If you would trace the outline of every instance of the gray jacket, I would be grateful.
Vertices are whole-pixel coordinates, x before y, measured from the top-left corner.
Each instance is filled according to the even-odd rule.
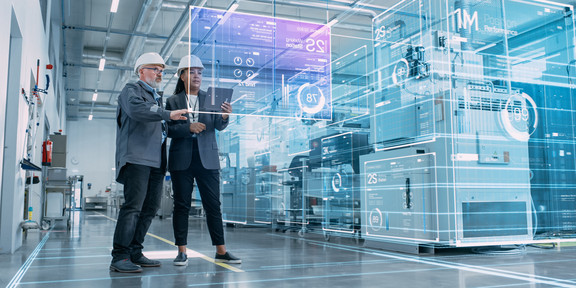
[[[118,97],[116,145],[116,178],[118,182],[123,183],[122,179],[117,179],[121,169],[126,163],[136,164],[165,169],[162,159],[165,159],[166,145],[162,141],[162,126],[164,125],[161,121],[170,121],[170,111],[163,109],[154,98],[154,93],[151,88],[141,81],[133,83],[127,83]]]
[[[218,147],[215,134],[215,130],[222,130],[226,128],[228,124],[228,119],[224,120],[220,114],[199,113],[199,120],[197,121],[206,125],[206,129],[197,135],[199,154],[204,168],[209,169],[220,169],[220,165],[218,151]],[[168,166],[169,171],[175,171],[184,170],[189,167],[192,156],[192,134],[189,129],[190,123],[189,119],[183,120],[173,121],[169,123],[168,136],[172,138],[170,146]],[[170,110],[185,109],[188,107],[186,102],[187,100],[186,92],[184,91],[178,94],[170,96],[167,100],[166,105],[166,109]],[[203,91],[199,91],[198,99],[199,103],[200,111],[204,111],[204,102],[207,101],[207,94]],[[188,113],[184,116],[188,117]]]

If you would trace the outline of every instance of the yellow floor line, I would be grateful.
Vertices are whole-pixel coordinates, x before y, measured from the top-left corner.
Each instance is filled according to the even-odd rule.
[[[245,271],[224,263],[220,263],[216,262],[215,261],[214,259],[196,251],[189,249],[187,249],[187,254],[193,255],[191,254],[197,255],[197,257],[230,270],[236,272],[245,272]],[[148,235],[157,239],[173,246],[175,246],[175,243],[171,241],[157,235],[148,232],[147,235]],[[117,220],[98,212],[94,212],[112,221],[117,222]]]

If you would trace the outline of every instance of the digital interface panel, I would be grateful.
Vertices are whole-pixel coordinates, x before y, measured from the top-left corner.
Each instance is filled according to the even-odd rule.
[[[311,119],[332,119],[330,27],[320,24],[202,8],[192,7],[190,11],[190,53],[200,57],[207,68],[204,75],[203,91],[208,85],[235,89],[231,100],[235,114],[260,116]]]

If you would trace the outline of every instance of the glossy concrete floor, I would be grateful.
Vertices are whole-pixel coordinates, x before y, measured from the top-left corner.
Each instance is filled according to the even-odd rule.
[[[123,274],[109,271],[110,255],[115,217],[113,212],[74,212],[72,229],[68,232],[59,221],[51,231],[29,231],[22,247],[12,255],[0,255],[0,286],[13,287],[122,287],[297,287],[400,287],[576,287],[576,248],[568,245],[551,249],[544,249],[531,247],[508,254],[477,254],[468,249],[453,249],[440,251],[434,255],[418,256],[366,248],[352,239],[341,237],[332,237],[328,243],[323,236],[312,231],[301,238],[294,232],[277,232],[268,227],[226,227],[227,249],[244,260],[240,265],[215,264],[212,259],[214,252],[203,219],[191,217],[189,239],[189,265],[185,267],[172,266],[172,260],[176,255],[172,240],[171,219],[155,219],[145,242],[145,253],[148,257],[162,260],[162,266],[158,268],[145,268],[141,274]]]

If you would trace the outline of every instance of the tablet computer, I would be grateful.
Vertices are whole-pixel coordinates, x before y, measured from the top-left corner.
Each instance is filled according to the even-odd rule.
[[[232,98],[233,89],[229,88],[209,87],[207,91],[207,96],[204,102],[204,107],[205,111],[217,112],[221,112],[221,106],[223,102],[230,102]]]

